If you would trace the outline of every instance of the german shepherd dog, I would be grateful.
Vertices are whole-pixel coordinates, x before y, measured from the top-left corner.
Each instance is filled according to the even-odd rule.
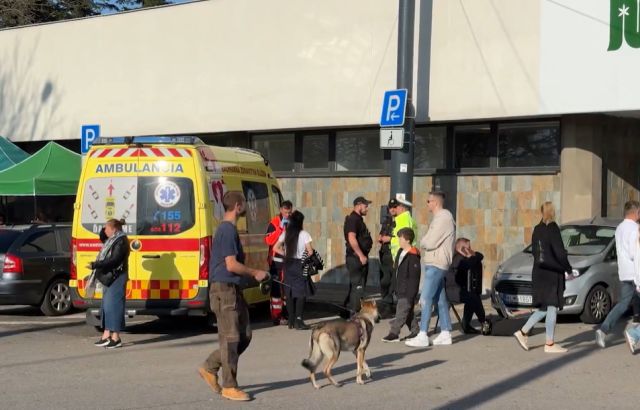
[[[314,326],[310,339],[310,351],[309,358],[302,361],[302,366],[310,371],[310,380],[316,389],[320,388],[316,381],[315,374],[317,368],[323,360],[328,359],[324,368],[324,373],[328,380],[337,388],[341,385],[335,381],[331,374],[331,370],[337,361],[341,351],[352,351],[356,357],[357,370],[356,379],[357,384],[364,384],[363,375],[371,379],[371,372],[365,360],[365,351],[369,344],[375,322],[379,321],[379,315],[375,300],[361,300],[361,311],[348,320],[340,319],[328,321]]]

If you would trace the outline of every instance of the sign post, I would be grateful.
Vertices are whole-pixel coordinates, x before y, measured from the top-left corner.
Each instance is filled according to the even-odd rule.
[[[383,116],[380,126],[390,126],[398,124],[403,130],[402,146],[398,149],[394,149],[391,153],[391,167],[390,174],[391,180],[390,193],[392,198],[403,198],[412,202],[413,187],[415,128],[415,109],[412,102],[413,74],[413,53],[415,9],[415,0],[399,0],[397,75],[397,88],[396,93],[386,92],[383,104]]]
[[[100,136],[100,125],[81,125],[81,153],[83,156],[86,155],[90,148],[92,143]]]

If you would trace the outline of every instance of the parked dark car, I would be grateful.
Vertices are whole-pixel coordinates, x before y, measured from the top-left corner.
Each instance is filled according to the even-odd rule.
[[[45,225],[41,224],[0,227],[0,264],[2,271],[0,278],[0,305],[29,305],[38,306],[43,313],[48,316],[54,316],[66,314],[72,309],[69,286],[69,275],[71,251],[71,224],[65,224]]]

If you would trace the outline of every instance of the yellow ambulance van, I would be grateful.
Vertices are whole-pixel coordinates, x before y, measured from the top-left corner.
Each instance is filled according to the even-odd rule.
[[[72,234],[72,260],[70,285],[73,306],[87,310],[87,324],[99,326],[100,286],[92,299],[86,297],[85,285],[90,272],[87,265],[96,258],[101,246],[98,233],[110,218],[125,219],[124,230],[130,240],[129,277],[126,292],[126,314],[131,317],[137,314],[168,316],[190,315],[205,316],[209,314],[208,291],[209,263],[213,235],[224,214],[222,198],[226,191],[235,190],[243,192],[247,200],[247,213],[237,223],[246,256],[246,265],[266,270],[268,250],[264,238],[270,218],[278,212],[282,198],[277,182],[266,160],[257,152],[245,149],[208,146],[196,137],[121,137],[97,139],[87,155],[82,169],[74,211]],[[256,286],[243,290],[248,304],[268,301],[268,295],[263,295]]]

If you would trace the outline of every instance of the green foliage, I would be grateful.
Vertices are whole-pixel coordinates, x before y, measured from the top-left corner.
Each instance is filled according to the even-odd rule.
[[[106,13],[111,13],[161,5],[170,4],[171,0],[0,0],[0,29],[4,28],[84,17]]]

